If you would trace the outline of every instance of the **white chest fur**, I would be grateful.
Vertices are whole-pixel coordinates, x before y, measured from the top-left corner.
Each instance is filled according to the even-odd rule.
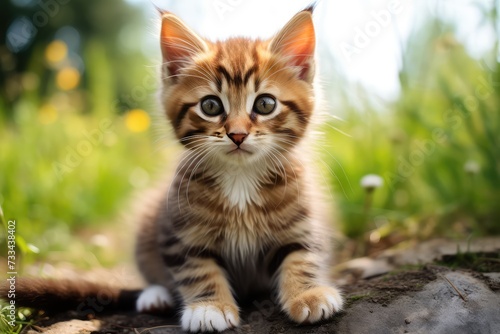
[[[251,203],[260,204],[261,200],[259,193],[259,181],[262,176],[262,172],[252,168],[235,167],[234,169],[230,169],[221,174],[219,178],[219,182],[222,192],[227,199],[229,206],[236,207],[242,211],[245,210],[246,206]]]

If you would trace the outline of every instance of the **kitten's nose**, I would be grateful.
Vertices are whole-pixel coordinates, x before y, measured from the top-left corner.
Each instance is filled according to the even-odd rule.
[[[239,147],[244,141],[245,139],[248,135],[247,133],[227,133],[228,137]]]

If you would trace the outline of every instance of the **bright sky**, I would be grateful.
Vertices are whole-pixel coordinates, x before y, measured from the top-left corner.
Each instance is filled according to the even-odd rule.
[[[481,14],[475,1],[490,7],[493,0],[359,0],[343,1],[319,0],[314,14],[318,40],[318,53],[320,57],[320,67],[333,67],[340,70],[345,78],[355,84],[360,84],[376,95],[388,100],[396,97],[399,91],[397,74],[400,61],[401,47],[411,33],[426,18],[436,13],[457,23],[459,39],[464,42],[474,56],[479,57],[493,41],[493,31],[480,25]],[[178,15],[196,31],[201,35],[213,39],[223,39],[229,36],[240,35],[256,37],[269,37],[277,31],[296,13],[310,4],[310,0],[152,0],[156,6],[173,12]],[[150,38],[145,40],[144,48],[150,54],[152,49],[158,50],[157,41],[151,33]],[[146,14],[154,20],[158,16],[151,5]],[[144,2],[137,0],[127,0],[132,3],[143,6]],[[150,31],[157,29],[155,24],[151,24]]]

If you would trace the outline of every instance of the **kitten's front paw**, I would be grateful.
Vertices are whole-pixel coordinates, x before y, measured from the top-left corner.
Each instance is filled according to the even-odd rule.
[[[343,300],[339,292],[336,288],[325,286],[321,286],[307,290],[288,300],[284,305],[284,309],[291,319],[292,320],[300,324],[309,323],[314,323],[331,317],[336,312],[340,311],[343,304]]]
[[[239,316],[237,307],[234,304],[217,302],[201,302],[195,304],[189,305],[184,309],[181,320],[183,330],[193,332],[206,331],[210,332],[215,331],[223,331],[230,328],[233,328],[239,325]]]
[[[169,292],[165,287],[157,285],[151,285],[144,289],[141,293],[136,303],[136,308],[138,312],[143,313],[158,313],[168,311],[172,309],[174,303],[172,297]]]

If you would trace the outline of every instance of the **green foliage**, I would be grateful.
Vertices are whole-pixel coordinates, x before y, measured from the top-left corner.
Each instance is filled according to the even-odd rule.
[[[83,246],[71,242],[74,234],[88,228],[95,228],[115,220],[118,212],[128,214],[131,192],[146,187],[163,155],[158,146],[152,144],[149,115],[143,110],[152,105],[155,78],[154,69],[148,67],[154,60],[145,58],[138,48],[129,48],[119,36],[122,30],[134,31],[144,24],[141,12],[120,0],[103,1],[87,1],[76,0],[63,4],[55,3],[58,13],[50,16],[48,23],[36,31],[35,41],[17,53],[5,47],[0,47],[0,56],[16,65],[11,70],[3,69],[0,84],[0,201],[7,219],[17,220],[16,235],[18,262],[23,263],[45,256],[51,251],[63,251],[77,257]],[[9,2],[2,25],[9,24],[22,15],[31,18],[34,14],[45,10],[38,4],[22,8]],[[60,75],[67,68],[75,70],[69,77]],[[6,245],[3,237],[0,246],[3,255]],[[4,44],[6,35],[2,34],[0,43]]]
[[[443,255],[437,263],[441,265],[447,266],[453,269],[461,268],[468,269],[476,271],[485,273],[498,272],[500,269],[500,253],[496,252],[476,252],[478,253],[471,252],[468,245],[466,251],[462,251],[459,246],[457,249],[456,254]]]
[[[62,39],[68,43],[70,53],[67,60],[61,65],[84,66],[92,65],[87,59],[87,52],[92,53],[93,44],[100,43],[101,51],[110,61],[104,65],[99,68],[100,71],[112,73],[114,81],[101,92],[113,93],[114,90],[118,91],[117,97],[129,93],[133,87],[137,85],[137,74],[123,69],[142,69],[134,65],[142,61],[139,48],[128,48],[124,46],[120,34],[125,30],[130,33],[139,30],[144,26],[144,19],[139,8],[131,6],[122,0],[81,0],[61,1],[4,1],[0,13],[0,55],[2,59],[2,74],[0,78],[0,97],[10,109],[13,103],[25,97],[24,92],[16,87],[23,75],[30,72],[36,73],[39,77],[40,83],[39,92],[45,97],[52,93],[54,88],[51,81],[46,79],[51,76],[53,70],[45,66],[42,50],[55,39]],[[22,46],[18,51],[10,53],[5,46],[9,44],[8,34],[4,33],[12,23],[23,18],[22,30],[14,32],[14,41],[18,42],[27,38],[34,41]],[[99,76],[88,76],[89,81],[83,80],[80,87],[87,88],[91,80],[98,80]],[[70,28],[73,33],[63,33],[64,28]],[[89,102],[95,102],[91,97]],[[103,84],[110,83],[103,80]],[[95,57],[88,60],[94,61]]]
[[[363,111],[349,111],[344,123],[334,124],[353,137],[348,139],[338,131],[326,128],[329,145],[338,162],[330,160],[329,164],[335,175],[332,179],[335,189],[344,189],[344,196],[339,197],[343,220],[343,230],[348,236],[357,238],[373,230],[387,234],[395,231],[406,232],[407,236],[427,238],[433,235],[460,236],[469,233],[482,235],[500,232],[500,164],[500,113],[500,64],[494,60],[499,48],[492,49],[490,62],[473,59],[453,36],[453,30],[437,20],[425,25],[424,29],[413,36],[405,48],[404,61],[400,74],[402,91],[398,99],[389,107],[389,111],[382,111],[367,105]],[[367,193],[358,185],[362,176],[371,173],[380,174],[385,180],[384,186],[375,191],[373,207],[368,218],[364,206]]]
[[[111,115],[101,118],[70,113],[60,115],[56,121],[50,124],[40,124],[36,108],[25,101],[14,111],[16,119],[14,124],[1,123],[4,129],[0,143],[0,163],[4,177],[0,179],[0,192],[3,197],[3,207],[8,219],[17,219],[18,246],[21,246],[21,235],[32,241],[43,251],[49,249],[66,249],[68,240],[63,236],[78,227],[93,225],[97,226],[106,220],[110,219],[121,209],[126,207],[128,194],[134,189],[134,173],[147,176],[151,173],[156,161],[148,135],[131,133],[126,127],[123,118]]]
[[[26,327],[35,323],[35,316],[32,310],[27,308],[23,308],[17,309],[14,315],[15,319],[14,322],[14,326],[10,326],[12,325],[11,314],[12,316],[10,305],[6,302],[0,300],[0,332],[4,334],[19,334]]]

